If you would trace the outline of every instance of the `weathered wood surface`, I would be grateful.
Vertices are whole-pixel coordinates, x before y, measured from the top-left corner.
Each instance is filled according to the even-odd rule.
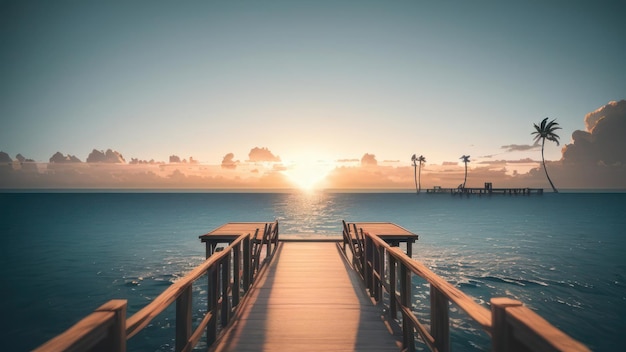
[[[413,233],[402,227],[396,224],[389,222],[356,222],[356,227],[363,230],[363,231],[379,237],[384,240],[396,239],[399,240],[408,240],[412,239],[417,240],[418,235]]]
[[[506,351],[511,350],[516,346],[522,344],[532,351],[556,351],[587,352],[591,351],[585,345],[573,339],[562,331],[558,329],[536,313],[525,306],[519,301],[507,298],[492,298],[491,301],[493,316],[493,320],[494,329],[497,335],[497,339],[494,343],[494,350],[499,351]]]
[[[36,352],[50,352],[65,351],[69,352],[90,351],[99,351],[126,352],[126,346],[125,321],[127,302],[124,300],[111,300],[101,306],[92,313],[61,334],[45,343],[34,350]]]
[[[281,244],[266,274],[257,281],[249,294],[246,305],[222,338],[213,348],[217,351],[399,351],[399,337],[391,334],[381,319],[382,311],[371,302],[354,273],[344,262],[335,242],[288,242]]]
[[[240,235],[245,234],[254,234],[257,228],[262,235],[263,231],[266,224],[272,224],[265,222],[230,222],[225,224],[224,224],[206,234],[199,236],[203,242],[208,240],[217,239],[226,239],[235,238]]]

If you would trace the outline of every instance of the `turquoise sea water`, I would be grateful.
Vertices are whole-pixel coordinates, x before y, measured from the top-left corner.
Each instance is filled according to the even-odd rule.
[[[281,234],[307,234],[337,236],[341,235],[341,221],[392,221],[420,235],[414,249],[414,257],[485,305],[494,295],[518,298],[553,324],[596,351],[609,351],[626,344],[626,241],[626,193],[567,193],[524,196],[459,197],[408,193],[276,193],[0,193],[0,275],[3,279],[2,302],[5,325],[0,331],[1,350],[24,351],[34,348],[67,328],[109,299],[128,299],[131,314],[147,304],[170,284],[204,259],[204,247],[197,237],[226,222],[279,220]],[[159,318],[145,331],[130,340],[130,351],[172,351],[174,319],[172,309],[169,314]],[[452,312],[452,343],[456,350],[489,350],[487,338]],[[416,287],[414,301],[417,309],[427,301],[420,280],[415,280]],[[199,285],[193,292],[201,301],[204,288]]]

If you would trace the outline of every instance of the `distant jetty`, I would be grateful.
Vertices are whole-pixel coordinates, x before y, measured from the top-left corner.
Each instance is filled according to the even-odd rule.
[[[474,194],[481,195],[492,195],[496,194],[509,195],[530,195],[532,194],[543,195],[543,188],[493,188],[493,187],[491,182],[486,182],[484,188],[469,188],[465,187],[449,188],[443,188],[439,186],[436,186],[431,189],[427,189],[425,193],[432,194],[440,194],[463,195],[470,195]]]

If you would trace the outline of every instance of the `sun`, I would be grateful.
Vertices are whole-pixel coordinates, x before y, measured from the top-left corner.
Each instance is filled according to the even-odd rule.
[[[321,161],[298,160],[300,161],[294,161],[289,163],[283,172],[295,186],[303,190],[308,191],[318,189],[329,173],[334,167],[332,163],[319,160]]]

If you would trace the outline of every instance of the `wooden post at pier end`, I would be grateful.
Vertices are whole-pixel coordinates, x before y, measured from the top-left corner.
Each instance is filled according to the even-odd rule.
[[[519,301],[508,298],[491,298],[492,324],[492,351],[496,352],[505,351],[553,351],[586,352],[590,351],[585,345],[575,340],[551,324]]]
[[[127,300],[111,300],[98,308],[92,313],[81,320],[63,333],[50,340],[33,351],[36,352],[77,351],[87,350],[96,351],[126,352],[126,332],[126,314]]]

